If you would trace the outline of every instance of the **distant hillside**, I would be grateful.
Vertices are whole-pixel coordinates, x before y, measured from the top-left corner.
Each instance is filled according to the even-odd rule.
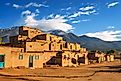
[[[9,37],[11,36],[15,36],[19,34],[19,27],[15,26],[17,27],[8,28],[4,29],[0,29],[0,37],[4,38],[3,39],[2,43],[3,42],[9,43]]]
[[[48,31],[44,32],[46,31],[43,32],[48,33],[55,35],[63,37],[64,40],[70,42],[78,43],[83,47],[87,48],[89,50],[99,50],[104,51],[112,49],[116,49],[117,51],[121,51],[121,41],[116,41],[110,42],[104,41],[98,38],[91,37],[85,36],[87,35],[79,36],[78,36],[72,33],[67,33],[61,30],[52,30]],[[5,29],[0,29],[0,37],[3,37],[4,41],[2,42],[9,42],[9,36],[13,36],[18,35],[19,32],[18,27],[11,27],[13,28]]]
[[[67,33],[60,30],[52,30],[47,33],[49,33],[59,36],[63,37],[63,39],[69,42],[73,42],[81,44],[81,46],[87,48],[89,50],[97,50],[106,51],[112,49],[114,49],[118,51],[121,51],[121,41],[115,41],[111,42],[107,41],[109,42],[105,41],[104,41],[98,38],[93,37],[89,37],[85,35],[81,36],[78,36],[72,33]]]

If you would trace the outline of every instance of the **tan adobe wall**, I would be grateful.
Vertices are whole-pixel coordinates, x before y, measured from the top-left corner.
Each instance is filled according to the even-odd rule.
[[[43,58],[43,63],[47,64],[45,63],[47,62],[54,56],[56,56],[57,52],[51,52],[47,51],[49,52],[44,52],[42,56]]]
[[[51,50],[54,51],[58,51],[63,49],[63,44],[55,42],[50,43],[51,46]]]
[[[68,43],[67,41],[67,49],[70,50],[80,50],[81,48],[80,49],[80,44],[74,43]],[[65,44],[66,46],[66,43]]]
[[[22,56],[23,54],[23,59],[19,59],[19,55],[20,54],[13,55],[13,63],[12,67],[22,67],[20,66],[24,67],[29,68],[29,57],[32,56],[33,56],[33,67],[31,68],[43,68],[43,59],[42,61],[43,56],[42,58],[43,53],[20,53]],[[14,54],[15,54],[15,53],[14,52]],[[37,58],[39,59],[36,59]],[[14,62],[15,61],[17,62]]]
[[[30,55],[33,56],[33,68],[43,68],[43,59],[41,59],[45,57],[43,57],[43,53],[23,53],[23,48],[18,48],[4,47],[0,47],[0,54],[4,54],[5,56],[5,61],[4,59],[5,64],[5,68],[9,68],[20,67],[24,67],[29,68],[29,57]],[[20,55],[24,56],[23,57],[23,59],[20,59]],[[39,55],[39,59],[35,59],[37,55],[38,57]]]
[[[23,48],[18,48],[4,47],[0,47],[0,54],[4,54],[5,56],[5,60],[4,58],[5,64],[5,68],[12,67],[14,67],[14,63],[18,62],[18,61],[14,59],[17,55],[19,55],[20,52],[23,51]],[[18,66],[18,63],[17,64]]]
[[[76,50],[80,50],[80,44],[75,43],[77,44],[75,44]]]
[[[25,53],[26,57],[25,59],[28,58],[26,61],[28,63],[26,64],[28,68],[29,64],[29,56],[33,56],[33,68],[43,68],[43,53]],[[35,58],[38,57],[38,59]]]
[[[72,59],[77,60],[77,55],[75,53],[67,51],[65,51],[62,55],[62,66],[78,66],[78,63],[77,62],[75,63],[72,62]]]
[[[50,41],[53,42],[51,41],[58,42],[64,40],[62,39],[64,38],[53,35],[49,34],[45,34],[46,36],[46,41]]]
[[[41,34],[39,35],[34,37],[33,40],[41,40],[54,42],[58,42],[63,40],[62,37],[54,36],[56,35],[46,34]]]
[[[20,35],[21,35],[25,32],[23,31],[26,31],[27,35],[30,39],[36,36],[37,35],[43,34],[40,30],[36,28],[32,28],[24,26],[23,26],[19,28]]]
[[[43,51],[44,49],[44,47],[40,45],[42,44],[38,42],[26,42],[26,51]]]
[[[114,55],[107,55],[106,59],[107,59],[108,62],[114,61]]]
[[[102,54],[95,52],[90,53],[88,54],[88,58],[91,60],[96,60],[96,62],[100,63],[106,60],[105,55],[104,53],[100,53]]]

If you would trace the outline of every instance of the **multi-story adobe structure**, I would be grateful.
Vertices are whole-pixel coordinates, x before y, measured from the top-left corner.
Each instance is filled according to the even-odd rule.
[[[107,55],[102,52],[95,50],[97,51],[93,51],[89,52],[87,58],[88,56],[89,62],[90,63],[100,63],[106,60],[106,57],[105,56]]]
[[[12,36],[9,38],[10,42],[6,44],[1,44],[0,49],[0,68],[12,68],[16,67],[35,68],[43,68],[43,65],[51,64],[55,65],[66,66],[77,66],[81,64],[88,64],[88,60],[87,56],[88,52],[85,48],[81,48],[79,44],[75,43],[71,43],[64,41],[63,41],[62,37],[54,36],[56,35],[46,34],[44,33],[39,30],[39,29],[22,26],[20,27],[19,28],[19,34],[14,36]]]
[[[89,61],[89,65],[91,63],[100,63],[106,61],[110,62],[114,61],[114,55],[110,54],[106,54],[100,51],[96,50],[97,51],[93,51],[89,52],[87,56]]]

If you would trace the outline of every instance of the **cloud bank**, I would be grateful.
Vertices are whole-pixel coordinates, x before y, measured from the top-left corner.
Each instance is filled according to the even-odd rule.
[[[111,3],[110,3],[106,6],[109,8],[113,7],[119,4],[119,2],[113,2]]]
[[[92,33],[87,33],[82,35],[86,35],[90,37],[94,37],[99,38],[105,41],[121,41],[121,30],[113,31],[115,30],[107,30],[109,31],[104,31]]]
[[[31,15],[27,15],[24,21],[26,26],[37,27],[42,30],[46,31],[51,30],[58,30],[69,31],[73,29],[72,25],[68,24],[67,22],[68,20],[64,18],[66,17],[59,15],[52,15],[51,13],[50,17],[52,18],[46,18],[48,19],[43,18],[38,20],[36,18],[35,20],[36,14],[35,13],[31,13]]]
[[[23,8],[36,7],[36,8],[43,7],[48,7],[50,6],[39,3],[29,2],[31,3],[29,3],[25,5],[13,4],[12,3],[12,7],[17,8],[17,9],[19,8]],[[8,6],[11,4],[9,3],[4,4]]]
[[[78,9],[80,10],[70,15],[68,18],[73,18],[78,17],[82,15],[89,15],[95,13],[96,13],[95,7],[93,6],[85,6],[87,7],[82,7]]]

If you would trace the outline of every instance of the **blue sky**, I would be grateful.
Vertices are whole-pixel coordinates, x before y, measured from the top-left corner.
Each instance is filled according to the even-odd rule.
[[[59,29],[65,31],[70,31],[76,34],[77,35],[86,35],[92,37],[96,37],[106,41],[117,41],[121,40],[121,0],[1,0],[0,3],[0,27],[2,28],[6,28],[14,26],[24,25],[28,26],[37,27],[43,30],[52,30]]]

